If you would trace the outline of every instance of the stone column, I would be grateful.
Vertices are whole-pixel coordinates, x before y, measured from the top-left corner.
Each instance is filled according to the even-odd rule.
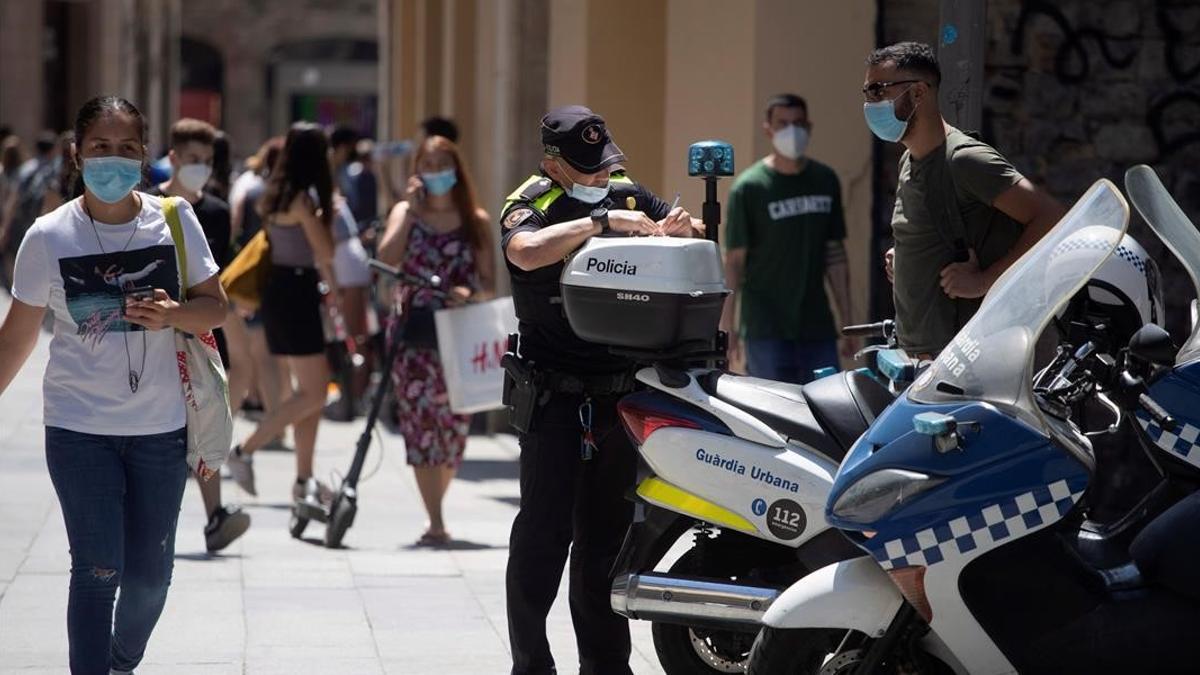
[[[9,124],[24,143],[27,151],[31,149],[31,141],[43,126],[44,83],[43,70],[43,7],[41,1],[15,0],[0,0],[0,124]]]

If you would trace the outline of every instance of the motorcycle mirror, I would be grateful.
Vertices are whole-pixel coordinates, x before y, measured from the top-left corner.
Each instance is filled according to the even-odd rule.
[[[1145,324],[1131,338],[1129,344],[1129,352],[1134,358],[1156,366],[1168,366],[1173,364],[1178,350],[1167,331],[1155,324]]]

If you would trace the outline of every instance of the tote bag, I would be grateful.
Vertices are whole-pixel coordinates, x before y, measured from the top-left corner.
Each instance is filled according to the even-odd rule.
[[[226,375],[213,333],[209,330],[198,336],[175,330],[177,362],[186,410],[187,440],[187,463],[195,474],[206,480],[216,475],[230,452],[233,434],[233,421],[229,403],[229,393]],[[181,298],[186,299],[187,262],[186,247],[176,198],[166,198],[163,203],[163,210],[175,244],[181,283]]]
[[[507,335],[517,331],[517,322],[512,297],[504,297],[485,302],[438,310],[434,316],[439,351],[452,412],[463,414],[502,408],[503,372],[499,361],[507,348]]]

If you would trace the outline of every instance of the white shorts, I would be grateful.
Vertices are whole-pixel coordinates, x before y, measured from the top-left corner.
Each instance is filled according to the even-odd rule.
[[[333,261],[334,272],[340,287],[368,287],[371,282],[371,275],[369,265],[367,264],[368,256],[366,251],[356,236],[337,244]]]

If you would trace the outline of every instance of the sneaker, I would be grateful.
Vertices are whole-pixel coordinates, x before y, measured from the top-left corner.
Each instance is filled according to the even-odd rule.
[[[204,530],[207,551],[213,553],[222,550],[246,532],[251,522],[250,516],[239,508],[223,506],[214,513]]]
[[[241,454],[241,448],[239,444],[230,454],[226,463],[230,470],[231,476],[236,483],[251,496],[257,496],[252,457]]]
[[[298,481],[293,484],[293,499],[297,501],[305,501],[316,505],[327,506],[332,503],[334,494],[330,487],[325,484],[314,477],[311,477],[302,482]]]

